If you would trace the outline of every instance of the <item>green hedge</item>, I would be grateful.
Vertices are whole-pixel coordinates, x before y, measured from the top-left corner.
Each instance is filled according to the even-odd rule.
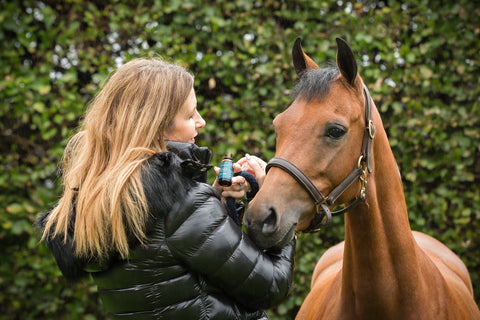
[[[296,77],[291,65],[291,48],[295,37],[302,36],[305,51],[320,63],[334,60],[336,50],[334,37],[343,36],[356,52],[360,71],[380,111],[402,174],[412,228],[435,236],[458,254],[470,269],[477,302],[480,298],[480,191],[480,99],[480,48],[479,7],[472,1],[425,1],[275,1],[222,0],[212,1],[185,0],[167,1],[91,1],[73,0],[15,1],[0,0],[0,149],[0,188],[0,244],[2,259],[0,267],[0,319],[105,319],[93,283],[67,284],[31,225],[37,215],[52,206],[60,195],[60,180],[57,174],[57,164],[67,140],[78,125],[87,104],[116,65],[137,56],[161,56],[186,66],[195,74],[199,109],[208,122],[198,143],[214,147],[214,162],[219,163],[223,152],[230,151],[238,158],[247,152],[269,159],[274,155],[275,136],[270,121],[288,105],[290,89],[295,85]],[[307,294],[314,265],[325,249],[343,239],[343,218],[335,218],[333,224],[319,233],[299,236],[294,288],[290,297],[278,307],[269,311],[272,319],[291,319]]]

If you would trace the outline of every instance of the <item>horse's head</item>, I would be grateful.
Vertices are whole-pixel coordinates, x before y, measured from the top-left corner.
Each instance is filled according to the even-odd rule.
[[[360,156],[366,148],[362,142],[365,138],[366,104],[370,104],[370,98],[361,78],[357,73],[357,67],[353,52],[345,41],[337,38],[337,66],[320,69],[304,52],[299,38],[295,42],[292,53],[295,70],[300,79],[296,89],[297,96],[291,105],[274,119],[273,123],[276,131],[277,139],[275,158],[292,164],[308,178],[320,193],[321,201],[312,201],[312,192],[308,192],[308,187],[302,186],[299,178],[280,163],[271,165],[262,187],[248,208],[245,221],[248,234],[260,246],[266,248],[283,246],[291,240],[295,233],[307,229],[318,212],[322,214],[335,204],[346,204],[359,197],[363,185],[356,175],[348,185],[342,182],[356,170],[365,175],[367,165]],[[338,192],[338,185],[344,185],[342,192]],[[331,193],[336,193],[333,198],[327,199]],[[370,130],[373,139],[373,124]]]

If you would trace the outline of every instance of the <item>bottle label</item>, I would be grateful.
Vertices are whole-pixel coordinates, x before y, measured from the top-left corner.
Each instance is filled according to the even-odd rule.
[[[231,181],[231,180],[233,176],[233,162],[229,161],[222,161],[221,163],[219,176],[219,180],[222,181]]]

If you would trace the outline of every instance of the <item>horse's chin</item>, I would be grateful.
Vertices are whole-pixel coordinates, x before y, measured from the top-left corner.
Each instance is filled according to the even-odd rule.
[[[267,188],[259,191],[257,195],[250,203],[247,211],[245,215],[244,224],[248,235],[258,247],[263,249],[280,248],[286,245],[292,241],[298,228],[305,218],[311,211],[310,202],[306,202],[295,198],[286,203],[281,199],[273,198],[267,193],[263,194],[262,191],[266,192]]]
[[[290,229],[285,234],[283,238],[272,246],[269,248],[281,248],[283,247],[292,241],[295,236],[295,233],[296,225],[292,225]]]
[[[295,235],[296,224],[294,224],[289,227],[283,230],[281,229],[273,235],[266,237],[260,234],[255,233],[247,232],[248,236],[254,241],[259,248],[264,249],[279,249],[283,247],[292,241]]]

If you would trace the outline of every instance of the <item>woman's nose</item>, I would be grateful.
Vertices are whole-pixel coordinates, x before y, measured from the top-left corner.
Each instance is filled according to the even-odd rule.
[[[196,127],[198,129],[205,127],[206,123],[206,122],[197,111]]]

